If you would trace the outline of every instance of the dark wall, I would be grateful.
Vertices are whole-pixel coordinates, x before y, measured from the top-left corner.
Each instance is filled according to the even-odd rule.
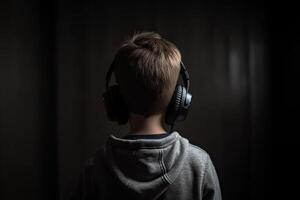
[[[280,2],[273,3],[267,14],[268,40],[270,62],[271,86],[272,99],[271,103],[271,115],[272,123],[270,135],[270,140],[273,150],[271,156],[272,164],[272,168],[270,176],[270,180],[273,184],[271,189],[273,194],[279,199],[294,199],[298,194],[298,183],[299,166],[296,161],[299,156],[298,144],[299,122],[299,115],[300,111],[299,106],[299,64],[300,28],[298,11],[299,9],[293,2],[289,1],[284,4]]]
[[[55,34],[52,9],[46,4],[42,6],[39,2],[27,3],[29,2],[10,1],[5,3],[1,2],[1,12],[0,63],[0,179],[0,199],[55,199],[58,188],[56,183],[58,178],[57,153],[56,110],[56,74],[53,72],[56,70],[54,52],[54,40]]]
[[[2,5],[1,20],[1,53],[0,78],[1,99],[0,126],[0,199],[66,199],[74,186],[83,167],[83,163],[110,134],[122,135],[127,131],[128,125],[119,127],[114,123],[107,121],[105,111],[101,101],[101,95],[104,90],[105,74],[116,50],[124,39],[135,31],[149,30],[156,31],[177,45],[181,52],[190,73],[193,102],[188,119],[174,127],[192,143],[204,148],[211,156],[218,172],[224,199],[267,199],[270,180],[270,156],[272,152],[271,128],[273,124],[272,111],[277,102],[272,103],[273,70],[269,63],[274,63],[271,49],[274,39],[270,31],[275,26],[269,22],[273,20],[263,3],[248,3],[164,3],[157,1],[140,1],[129,3],[118,3],[104,4],[99,1],[82,2],[68,1],[33,1],[24,3],[14,0]]]

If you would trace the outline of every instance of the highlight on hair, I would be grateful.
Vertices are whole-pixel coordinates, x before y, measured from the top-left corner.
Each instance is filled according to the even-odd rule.
[[[178,79],[180,71],[180,67],[181,55],[177,47],[169,41],[161,37],[158,33],[152,32],[139,32],[141,33],[136,33],[123,44],[117,52],[113,61],[115,72],[116,81],[120,86],[121,93],[127,105],[130,112],[147,116],[165,111],[170,101]]]

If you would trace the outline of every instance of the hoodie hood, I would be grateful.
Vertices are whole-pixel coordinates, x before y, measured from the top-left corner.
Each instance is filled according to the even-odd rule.
[[[120,138],[110,134],[106,144],[106,154],[109,167],[119,183],[125,187],[128,192],[142,199],[148,200],[157,199],[161,194],[167,190],[169,185],[173,183],[181,171],[187,159],[189,141],[181,136],[177,131],[174,131],[164,138],[154,139],[130,139]]]

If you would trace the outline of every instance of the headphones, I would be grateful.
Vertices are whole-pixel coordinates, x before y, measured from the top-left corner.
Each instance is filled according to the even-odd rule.
[[[170,132],[173,128],[175,122],[183,121],[186,119],[190,105],[191,105],[192,95],[188,92],[189,88],[189,74],[184,64],[180,61],[180,74],[182,78],[184,85],[176,84],[175,90],[169,103],[167,107],[165,118],[165,123],[170,125]],[[111,78],[114,68],[112,63],[106,75],[106,90],[102,96],[102,100],[104,104],[108,119],[111,121],[117,121],[119,125],[125,124],[128,122],[129,114],[127,106],[120,92],[120,89],[118,84],[113,85],[109,87],[109,82]]]

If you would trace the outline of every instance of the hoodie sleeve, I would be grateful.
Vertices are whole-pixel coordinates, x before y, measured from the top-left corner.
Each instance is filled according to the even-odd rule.
[[[207,159],[206,166],[204,173],[203,188],[203,200],[221,200],[221,191],[217,174],[214,166],[209,155],[208,155]]]
[[[94,167],[92,163],[91,162],[87,162],[84,167],[80,175],[76,186],[73,190],[71,194],[70,200],[92,200],[96,199],[96,195],[95,188],[93,172]]]

